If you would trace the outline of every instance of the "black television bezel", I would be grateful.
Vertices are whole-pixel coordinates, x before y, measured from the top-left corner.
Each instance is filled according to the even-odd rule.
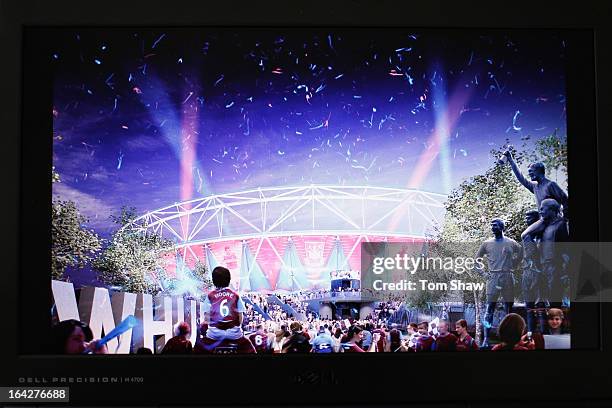
[[[25,333],[45,334],[43,315],[32,311],[38,302],[23,303],[23,291],[46,306],[50,300],[49,286],[30,283],[48,277],[48,254],[34,254],[30,246],[49,248],[49,214],[38,210],[51,203],[41,191],[51,191],[47,165],[51,160],[51,138],[44,138],[51,131],[50,105],[44,103],[47,86],[44,68],[50,54],[35,49],[29,35],[39,26],[284,26],[290,25],[319,26],[509,29],[568,29],[585,36],[575,51],[580,54],[568,68],[568,77],[583,79],[580,83],[568,83],[568,134],[570,202],[573,216],[572,232],[578,241],[610,241],[611,217],[605,211],[606,178],[611,164],[605,155],[612,143],[602,135],[610,134],[609,102],[610,80],[604,73],[611,72],[609,32],[605,19],[610,7],[590,10],[585,7],[570,8],[555,2],[555,8],[525,2],[513,3],[527,12],[518,19],[484,5],[454,5],[439,3],[402,5],[389,2],[339,1],[334,3],[308,2],[291,9],[283,2],[271,2],[265,5],[242,3],[238,5],[233,3],[197,5],[181,8],[156,2],[126,4],[109,2],[85,5],[69,2],[60,5],[31,1],[18,4],[2,3],[3,33],[7,34],[6,62],[1,78],[7,93],[2,101],[4,115],[2,128],[7,133],[5,173],[16,181],[6,189],[6,253],[8,274],[0,290],[7,306],[4,313],[7,330],[2,337],[2,358],[13,370],[3,370],[0,385],[20,385],[39,386],[54,378],[144,377],[144,383],[71,383],[71,402],[81,405],[172,405],[315,404],[379,405],[421,401],[437,401],[478,400],[499,397],[496,384],[517,385],[516,392],[501,398],[511,400],[535,400],[546,398],[541,387],[524,386],[531,376],[536,383],[538,363],[553,377],[565,375],[563,399],[588,395],[591,399],[610,398],[610,375],[605,363],[610,357],[612,310],[609,304],[580,304],[582,319],[574,318],[572,331],[588,333],[598,326],[598,332],[585,349],[536,353],[459,353],[400,356],[388,354],[313,356],[208,356],[203,358],[155,356],[95,356],[91,358],[33,355],[39,342],[24,342]],[[439,392],[441,383],[436,380],[442,372],[454,373]],[[181,392],[191,386],[194,392]]]

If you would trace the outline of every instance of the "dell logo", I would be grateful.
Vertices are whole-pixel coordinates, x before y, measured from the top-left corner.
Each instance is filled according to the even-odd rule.
[[[303,385],[334,385],[339,384],[335,376],[333,371],[329,370],[322,371],[320,370],[307,370],[297,374],[293,378],[293,383]]]

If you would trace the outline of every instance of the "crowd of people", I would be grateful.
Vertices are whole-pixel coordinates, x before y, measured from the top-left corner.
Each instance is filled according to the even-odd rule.
[[[198,332],[195,347],[190,340],[191,329],[188,323],[182,322],[176,326],[175,335],[163,347],[161,354],[232,354],[251,353],[268,354],[301,353],[406,352],[418,353],[425,352],[455,352],[479,351],[480,347],[468,330],[467,322],[463,319],[456,321],[453,327],[448,320],[440,320],[435,324],[426,321],[409,324],[405,331],[393,324],[375,323],[369,319],[360,321],[316,319],[310,322],[305,322],[289,319],[283,322],[265,321],[256,325],[253,330],[246,330],[233,340],[208,338],[209,323],[202,324]],[[74,320],[65,320],[54,327],[50,351],[57,354],[108,354],[107,345],[98,346],[98,340],[93,340],[91,329],[84,323]],[[491,351],[523,351],[544,349],[544,340],[540,333],[526,332],[526,321],[517,313],[509,313],[501,322],[498,329],[499,343],[492,346]],[[563,334],[563,312],[558,309],[550,309],[546,334]],[[149,348],[138,348],[135,354],[154,354]]]
[[[296,318],[300,315],[305,316],[313,316],[313,313],[308,310],[308,306],[304,299],[297,294],[279,294],[275,295],[280,303],[287,304],[290,308],[284,309],[280,304],[269,301],[267,296],[259,293],[245,293],[240,296],[250,301],[246,303],[246,319],[252,326],[263,321],[268,317],[272,320],[277,322],[286,320],[290,318]],[[259,310],[254,306],[258,306]]]
[[[306,315],[307,313],[307,303],[303,301],[300,297],[292,294],[285,294],[279,296],[281,302],[289,306],[299,314]]]
[[[308,308],[307,300],[320,299],[329,296],[332,291],[317,290],[312,292],[306,291],[302,291],[294,293],[279,294],[275,295],[280,302],[290,306],[296,315],[282,308],[279,304],[270,302],[267,296],[259,293],[248,293],[240,295],[249,300],[246,304],[245,321],[247,322],[244,327],[245,331],[255,331],[257,326],[261,324],[268,328],[273,326],[280,327],[282,324],[288,326],[292,321],[297,320],[304,321],[313,327],[322,322],[315,311]],[[366,319],[374,324],[377,323],[386,323],[395,313],[399,308],[401,301],[384,301],[374,302],[375,306]],[[259,310],[250,304],[259,306]],[[342,320],[339,316],[334,321]],[[326,324],[330,321],[324,321]]]
[[[377,309],[363,320],[321,318],[312,314],[304,321],[299,321],[285,312],[275,313],[280,305],[271,303],[263,296],[251,294],[249,300],[273,315],[274,319],[265,319],[249,320],[245,303],[238,293],[229,288],[230,272],[226,268],[216,267],[212,274],[215,289],[208,294],[203,304],[204,318],[197,330],[195,346],[190,340],[192,328],[185,322],[177,323],[175,336],[168,340],[160,354],[174,354],[311,353],[396,352],[416,352],[476,351],[480,348],[468,331],[467,321],[460,319],[453,326],[447,321],[409,323],[405,329],[388,322],[388,317],[398,306],[396,301],[380,302]],[[84,323],[76,320],[65,320],[53,327],[49,350],[52,354],[104,354],[108,352],[107,346],[94,339],[91,329]],[[499,343],[493,346],[491,350],[533,350],[544,347],[543,338],[540,333],[527,332],[525,320],[518,314],[508,313],[498,327]],[[548,311],[548,334],[562,334],[564,316],[562,310],[553,308]],[[281,302],[298,306],[299,298],[289,295],[281,298]],[[153,354],[150,349],[141,348],[136,350],[136,354]]]

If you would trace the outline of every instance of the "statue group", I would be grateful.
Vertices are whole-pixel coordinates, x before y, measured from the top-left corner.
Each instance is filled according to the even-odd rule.
[[[540,328],[544,327],[545,308],[561,306],[564,292],[569,283],[565,271],[568,258],[563,252],[563,247],[557,243],[569,241],[568,222],[568,196],[558,184],[546,177],[544,163],[532,163],[528,169],[528,180],[520,171],[510,151],[505,151],[504,155],[518,181],[534,195],[537,208],[527,211],[525,215],[526,228],[521,235],[521,244],[504,235],[505,227],[504,221],[498,218],[492,220],[490,225],[494,237],[483,242],[477,253],[476,257],[486,257],[489,271],[486,290],[486,309],[484,319],[484,334],[483,347],[488,347],[489,335],[497,302],[502,298],[505,314],[509,313],[513,304],[515,296],[514,290],[515,284],[513,270],[522,267],[521,294],[525,302],[527,311],[527,328],[531,333],[537,329],[536,319]]]

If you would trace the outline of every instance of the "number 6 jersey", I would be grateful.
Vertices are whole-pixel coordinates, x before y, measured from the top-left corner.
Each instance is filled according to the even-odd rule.
[[[246,312],[246,308],[238,293],[227,287],[223,288],[218,288],[208,293],[206,298],[203,303],[203,311],[210,314],[210,326],[222,330],[226,330],[240,325],[239,319],[240,313]]]

